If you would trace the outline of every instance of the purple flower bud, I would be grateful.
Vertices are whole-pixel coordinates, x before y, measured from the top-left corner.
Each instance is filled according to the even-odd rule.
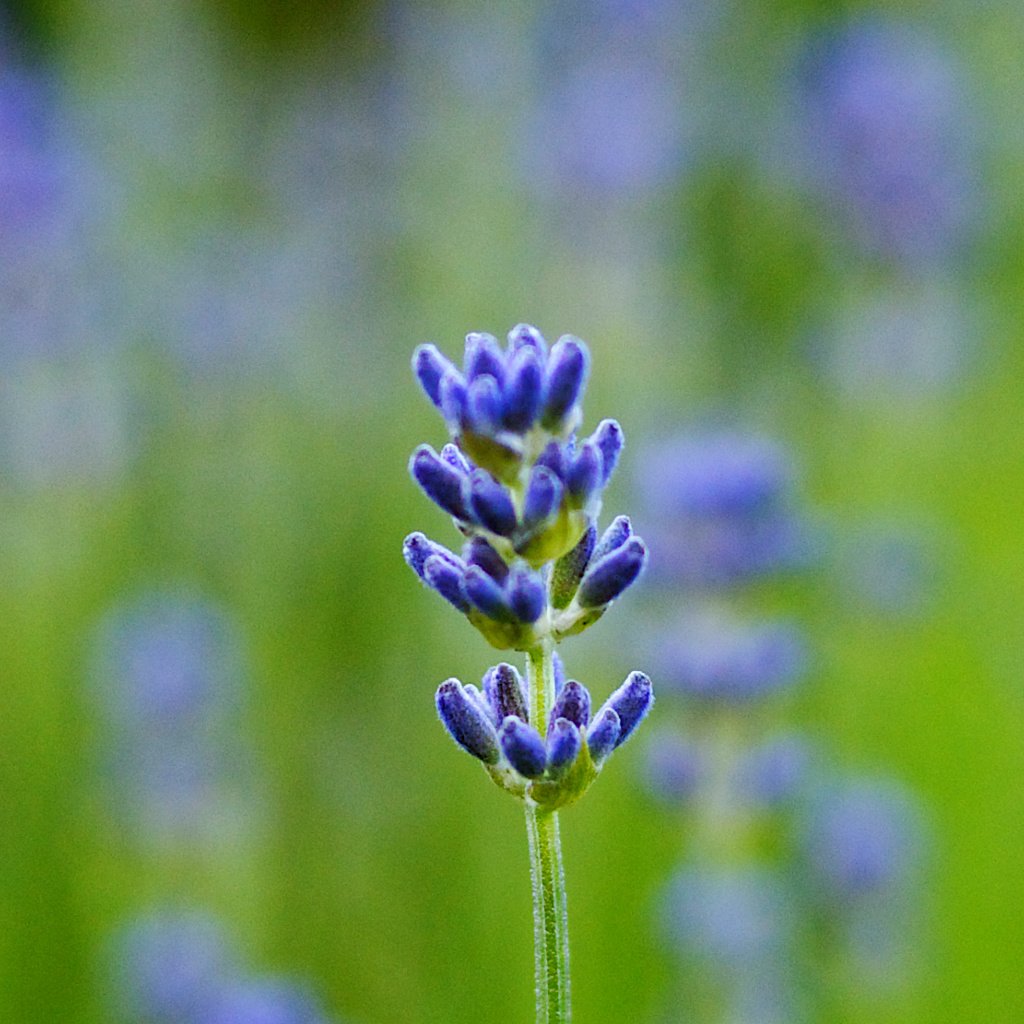
[[[540,618],[546,606],[546,593],[543,583],[537,574],[522,566],[517,566],[510,573],[507,585],[508,600],[514,614],[522,622],[532,624]]]
[[[595,563],[599,561],[615,550],[621,547],[632,535],[632,528],[630,519],[626,516],[617,516],[602,535],[592,552],[591,561]]]
[[[510,536],[516,528],[516,514],[512,500],[505,488],[483,470],[475,470],[470,477],[470,502],[474,515],[485,528],[496,534],[503,536]]]
[[[563,686],[554,703],[550,717],[551,722],[561,719],[565,719],[573,723],[581,729],[585,729],[589,722],[591,706],[590,694],[582,684],[575,680],[569,680]]]
[[[448,513],[456,518],[471,521],[471,517],[467,508],[464,495],[464,488],[467,478],[447,462],[441,459],[429,445],[421,445],[414,453],[410,462],[410,473],[431,500]]]
[[[524,323],[516,325],[507,335],[510,351],[514,353],[525,348],[529,348],[533,350],[542,358],[547,355],[547,344],[540,332],[534,327]]]
[[[498,385],[503,384],[506,372],[504,355],[496,338],[492,335],[480,332],[472,332],[466,335],[464,365],[465,377],[470,383],[485,375],[493,378]]]
[[[474,378],[469,386],[467,394],[466,415],[466,428],[482,435],[493,433],[499,425],[502,417],[502,398],[497,381],[488,374]]]
[[[446,371],[439,384],[439,393],[442,413],[450,429],[454,431],[461,430],[466,420],[467,408],[467,386],[461,374],[453,367],[450,371]]]
[[[473,606],[490,618],[500,622],[508,622],[514,620],[502,587],[478,566],[469,566],[466,571],[463,583],[464,592]]]
[[[551,441],[540,454],[536,460],[535,465],[547,467],[559,480],[564,479],[566,471],[566,462],[561,445],[556,441]]]
[[[424,579],[427,584],[461,612],[466,613],[470,610],[464,585],[465,569],[441,555],[431,555],[426,560],[424,567]]]
[[[524,500],[523,511],[523,523],[528,529],[541,524],[556,512],[560,505],[563,491],[562,483],[552,470],[543,465],[535,465],[530,477]]]
[[[581,747],[581,736],[576,724],[564,718],[559,718],[554,721],[549,733],[547,761],[547,767],[551,774],[556,776],[560,775],[569,768],[576,759]]]
[[[526,722],[528,718],[525,689],[519,672],[509,663],[501,663],[488,670],[483,679],[484,694],[499,723],[511,716]]]
[[[443,377],[448,372],[457,373],[456,369],[448,359],[432,344],[425,344],[417,347],[413,356],[413,369],[416,376],[423,389],[433,404],[440,409],[442,405],[440,384]]]
[[[441,545],[432,541],[420,532],[414,532],[405,539],[403,546],[403,554],[407,563],[420,578],[425,580],[425,563],[433,555],[447,560],[456,568],[459,564],[457,557]]]
[[[442,447],[440,455],[441,459],[453,468],[468,477],[473,468],[456,444],[448,443]]]
[[[538,778],[543,775],[547,762],[547,755],[544,742],[535,728],[516,717],[508,717],[504,721],[498,733],[501,750],[514,769],[526,778]]]
[[[608,699],[602,709],[611,708],[617,713],[620,727],[615,746],[621,746],[648,713],[654,701],[652,685],[650,679],[642,672],[632,671],[624,682]],[[600,711],[596,719],[601,717]]]
[[[539,413],[543,396],[543,369],[541,361],[542,356],[533,347],[524,347],[517,351],[512,358],[504,393],[504,427],[523,434],[532,427]]]
[[[595,764],[600,764],[616,747],[621,727],[618,713],[611,707],[605,704],[599,712],[587,731],[587,740],[590,754]]]
[[[549,429],[555,429],[562,423],[582,396],[589,368],[589,355],[585,346],[580,340],[569,335],[565,335],[557,341],[551,351],[545,381],[545,399],[541,419],[542,425]]]
[[[621,426],[614,419],[605,419],[600,422],[591,439],[598,448],[602,457],[602,475],[601,486],[607,485],[617,465],[620,454],[624,445],[624,436]]]
[[[567,472],[566,479],[567,490],[579,505],[585,504],[601,485],[603,470],[601,453],[597,446],[591,442],[587,442],[580,448]]]
[[[477,703],[467,695],[458,680],[453,678],[448,680],[439,687],[436,694],[436,705],[440,719],[454,740],[469,753],[488,764],[495,764],[499,759],[498,739],[494,727]]]
[[[560,609],[568,607],[578,588],[592,554],[596,540],[596,530],[592,522],[575,547],[564,555],[556,562],[552,572],[550,588],[553,608]]]
[[[592,565],[582,580],[577,596],[578,604],[584,608],[599,608],[614,600],[637,579],[646,561],[647,553],[643,543],[638,537],[631,537],[626,543]]]
[[[488,721],[496,727],[500,724],[503,716],[497,716],[486,697],[474,684],[464,684],[463,690],[467,697],[476,704]]]
[[[469,565],[478,565],[499,584],[504,584],[509,572],[508,565],[496,549],[484,538],[480,536],[474,536],[466,544],[463,553],[464,560]]]

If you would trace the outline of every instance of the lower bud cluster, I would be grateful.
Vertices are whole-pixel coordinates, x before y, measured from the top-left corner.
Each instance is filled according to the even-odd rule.
[[[529,798],[539,805],[552,809],[574,802],[591,784],[607,757],[629,737],[654,703],[650,678],[635,670],[593,716],[588,689],[573,679],[560,684],[546,724],[530,722],[527,691],[517,670],[506,662],[487,670],[480,688],[451,678],[440,686],[435,697],[440,718],[454,740],[469,753],[482,761],[497,784],[520,798]]]

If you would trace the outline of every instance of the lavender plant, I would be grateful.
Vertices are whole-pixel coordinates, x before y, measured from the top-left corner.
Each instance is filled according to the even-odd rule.
[[[426,444],[413,453],[409,471],[427,495],[451,517],[466,540],[459,555],[416,532],[405,539],[405,560],[422,581],[460,611],[494,648],[526,653],[526,677],[505,661],[486,671],[480,687],[449,678],[436,692],[437,712],[455,742],[482,763],[495,784],[524,803],[529,843],[534,912],[536,1015],[538,1024],[569,1021],[571,1015],[567,907],[557,811],[579,799],[598,775],[609,755],[626,741],[650,709],[654,697],[649,677],[634,670],[594,714],[587,687],[567,677],[554,645],[589,628],[639,576],[648,554],[626,516],[618,517],[600,534],[597,525],[603,491],[614,471],[624,442],[619,423],[605,418],[588,438],[577,437],[590,360],[585,344],[573,336],[563,336],[550,348],[537,329],[522,323],[511,330],[505,348],[491,334],[469,333],[461,371],[432,345],[417,347],[412,368],[424,391],[443,416],[451,439],[439,453]]]

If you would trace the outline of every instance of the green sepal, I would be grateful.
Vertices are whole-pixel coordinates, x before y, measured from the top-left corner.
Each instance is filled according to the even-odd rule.
[[[599,772],[590,755],[585,736],[581,734],[581,748],[574,762],[565,774],[553,780],[543,778],[532,783],[526,789],[527,794],[539,807],[549,811],[570,805],[578,800],[586,791],[596,778]]]
[[[523,461],[524,452],[522,443],[516,435],[504,433],[496,437],[465,431],[458,436],[459,446],[469,459],[476,465],[491,472],[496,478],[511,485],[517,481]]]
[[[589,561],[594,544],[595,529],[592,523],[589,523],[577,544],[557,561],[552,572],[550,587],[551,605],[560,610],[568,607],[578,588]]]
[[[598,608],[583,610],[578,608],[574,615],[564,615],[555,620],[553,635],[556,641],[578,634],[584,631],[600,619],[607,609],[607,605]],[[562,620],[567,620],[564,626],[559,625]]]
[[[514,619],[506,622],[500,622],[490,618],[474,608],[466,613],[469,620],[491,646],[499,650],[508,650],[527,651],[537,645],[537,635],[536,624],[526,624]]]
[[[541,528],[518,540],[515,546],[516,552],[534,568],[538,568],[565,555],[574,549],[586,531],[589,524],[589,518],[584,511],[571,509],[564,503],[559,510],[558,515],[549,521]]]

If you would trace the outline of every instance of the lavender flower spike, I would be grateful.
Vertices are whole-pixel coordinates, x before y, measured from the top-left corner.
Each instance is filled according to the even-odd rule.
[[[480,689],[449,678],[436,692],[437,712],[456,743],[482,763],[495,784],[523,802],[530,842],[535,918],[538,1021],[561,1024],[569,1019],[567,931],[564,884],[556,811],[577,801],[595,780],[609,754],[633,732],[654,701],[648,676],[633,671],[591,722],[589,691],[576,680],[567,680],[555,645],[591,626],[635,580],[646,562],[647,549],[622,515],[600,536],[597,524],[603,493],[624,446],[621,426],[605,418],[590,437],[576,438],[591,360],[584,342],[566,334],[550,349],[537,329],[521,323],[510,332],[504,349],[491,334],[469,333],[461,370],[429,345],[418,348],[412,365],[423,390],[442,415],[451,440],[439,453],[425,444],[412,455],[410,473],[428,496],[453,518],[465,541],[461,558],[418,532],[406,538],[403,555],[414,572],[462,613],[493,647],[527,654],[526,678],[505,661],[486,672]]]

